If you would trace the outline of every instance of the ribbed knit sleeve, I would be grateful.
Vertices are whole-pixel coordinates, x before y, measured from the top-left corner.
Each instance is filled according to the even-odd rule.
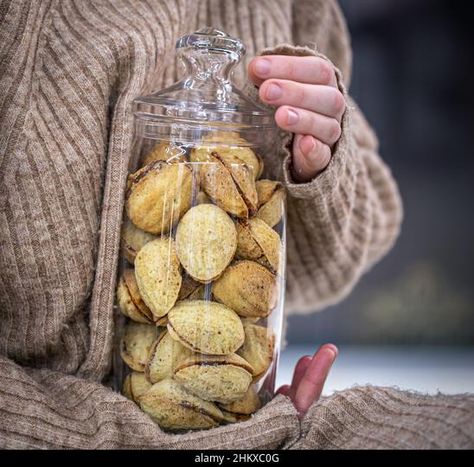
[[[301,436],[298,442],[293,445],[291,449],[472,449],[474,445],[474,396],[464,394],[448,396],[440,394],[432,396],[410,391],[403,391],[387,387],[359,386],[336,393],[314,405],[303,420]]]
[[[311,37],[308,28],[312,29],[325,48],[324,55],[316,42],[316,49],[305,46],[282,45],[261,51],[261,54],[294,55],[313,55],[331,61],[335,69],[339,88],[346,98],[347,108],[341,122],[342,134],[334,149],[329,165],[323,172],[307,183],[295,183],[291,175],[291,146],[293,134],[282,134],[282,147],[280,156],[283,160],[285,181],[288,192],[288,236],[287,301],[289,313],[316,311],[341,300],[349,293],[362,274],[392,247],[398,235],[402,218],[402,205],[397,186],[388,168],[379,156],[377,139],[361,112],[348,93],[344,75],[334,63],[338,63],[350,74],[351,57],[345,24],[335,2],[302,2],[296,2],[294,9],[293,28],[299,39]],[[317,25],[322,25],[328,34],[323,35]]]

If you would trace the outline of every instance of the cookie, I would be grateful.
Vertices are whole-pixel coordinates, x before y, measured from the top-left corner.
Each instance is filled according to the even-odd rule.
[[[273,360],[275,344],[275,336],[271,330],[263,326],[249,323],[244,323],[245,340],[243,346],[236,352],[248,362],[249,362],[253,369],[254,380],[261,378],[267,371]]]
[[[227,404],[219,404],[219,408],[226,414],[231,413],[238,415],[248,416],[252,414],[258,410],[261,406],[261,402],[258,395],[255,385],[251,385],[246,392],[243,397],[237,400]]]
[[[151,383],[155,383],[161,380],[172,376],[174,370],[179,363],[193,354],[189,349],[185,347],[178,341],[172,339],[169,333],[165,330],[158,338],[151,348],[148,360],[145,369],[145,373],[148,379]]]
[[[236,256],[242,259],[248,259],[256,261],[265,266],[271,269],[272,272],[278,273],[283,252],[283,247],[278,233],[262,220],[257,218],[246,220],[239,220],[236,225],[238,237]]]
[[[223,414],[217,406],[209,401],[205,401],[190,393],[183,388],[173,379],[167,378],[155,384],[144,394],[139,398],[139,404],[142,410],[164,429],[172,431],[203,429],[208,429],[218,426],[223,420]]]
[[[132,320],[139,323],[148,324],[152,324],[152,319],[148,316],[149,309],[146,314],[142,312],[133,298],[129,288],[125,280],[125,275],[128,273],[134,274],[132,270],[126,270],[119,280],[116,293],[117,297],[117,301],[119,308],[123,314]],[[142,302],[144,307],[146,305]],[[141,296],[139,300],[141,301]]]
[[[186,151],[183,147],[163,141],[155,145],[153,149],[144,156],[140,165],[144,166],[156,161],[166,161],[170,163],[177,162],[187,162]]]
[[[212,201],[227,212],[238,217],[246,218],[252,215],[256,212],[258,200],[253,169],[236,157],[230,148],[210,147],[203,146],[192,150],[190,158],[194,162],[200,162],[199,172],[200,176],[200,185],[202,189]]]
[[[136,372],[132,372],[125,378],[122,391],[122,394],[134,402],[138,402],[139,398],[140,397],[151,388],[152,384],[148,381],[144,373]]]
[[[135,260],[135,275],[141,297],[152,313],[155,321],[165,316],[174,305],[178,297],[182,281],[180,264],[176,254],[174,240],[169,237],[162,237],[148,243],[139,251]]]
[[[126,196],[126,207],[127,215],[136,227],[152,234],[168,233],[187,210],[191,207],[193,179],[191,169],[184,163],[170,163],[163,161],[154,161],[129,176],[129,185]]]
[[[278,298],[278,289],[276,276],[263,266],[257,262],[246,260],[236,262],[229,266],[221,276],[213,283],[212,290],[214,298],[219,302],[233,310],[242,317],[261,318],[268,316],[276,305]]]
[[[174,379],[183,385],[190,392],[205,400],[223,403],[229,403],[240,399],[245,395],[252,380],[253,368],[242,358],[235,354],[231,354],[223,356],[196,355],[184,360],[179,363],[174,371]]]
[[[137,228],[128,218],[123,221],[121,232],[121,251],[123,255],[129,263],[133,264],[137,253],[145,244],[157,238],[156,236]]]
[[[126,324],[122,338],[120,348],[120,354],[124,362],[133,370],[144,373],[146,364],[148,360],[151,348],[158,336],[159,331],[157,327],[153,325],[136,323],[131,321]]]
[[[168,330],[172,338],[176,340],[189,349],[199,353],[211,355],[227,355],[235,352],[244,342],[244,330],[240,319],[234,311],[219,303],[201,300],[185,300],[178,303],[168,314]]]
[[[188,274],[197,281],[208,282],[215,279],[223,272],[234,256],[237,246],[237,232],[234,224],[228,215],[220,208],[211,204],[201,204],[190,209],[182,218],[178,225],[176,235],[176,252],[180,262]]]
[[[271,227],[273,227],[280,222],[284,210],[285,196],[285,191],[283,186],[280,182],[264,179],[256,182],[256,187],[258,198],[258,210],[256,216],[257,218],[261,219]]]

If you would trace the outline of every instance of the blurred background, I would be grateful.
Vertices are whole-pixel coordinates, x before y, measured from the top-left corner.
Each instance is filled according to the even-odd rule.
[[[281,357],[280,383],[290,380],[292,366],[301,355],[313,352],[318,343],[333,342],[341,348],[340,356],[326,387],[326,393],[356,384],[386,384],[433,393],[439,390],[450,393],[474,391],[474,218],[471,204],[474,196],[474,94],[472,81],[474,69],[474,37],[469,2],[425,0],[340,0],[352,37],[354,65],[351,93],[379,135],[381,155],[390,166],[398,182],[404,202],[405,217],[401,235],[394,249],[362,279],[348,299],[340,304],[310,316],[296,316],[289,319],[288,346]]]

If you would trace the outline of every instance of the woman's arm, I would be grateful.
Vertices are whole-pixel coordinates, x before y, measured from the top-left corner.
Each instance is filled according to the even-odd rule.
[[[0,448],[19,449],[158,449],[187,449],[191,448],[208,449],[275,449],[297,439],[300,429],[295,409],[289,399],[279,396],[264,407],[247,422],[219,427],[210,431],[189,432],[178,435],[163,432],[158,425],[133,402],[97,382],[46,369],[23,368],[4,356],[0,357]]]
[[[334,69],[338,88],[345,98],[346,108],[340,124],[341,136],[332,147],[330,159],[325,168],[304,184],[296,177],[294,168],[295,160],[294,134],[286,132],[281,156],[284,160],[284,175],[289,195],[288,218],[288,307],[290,312],[313,311],[337,302],[346,296],[363,273],[391,248],[399,232],[402,216],[402,207],[397,187],[388,168],[379,156],[377,139],[360,111],[347,92],[350,72],[351,56],[347,29],[336,2],[319,0],[315,2],[296,1],[293,10],[293,27],[295,44],[315,44],[317,49],[285,45],[263,51],[262,55],[314,56],[329,61]]]

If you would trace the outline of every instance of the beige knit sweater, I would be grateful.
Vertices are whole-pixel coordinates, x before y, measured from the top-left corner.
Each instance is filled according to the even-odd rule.
[[[204,432],[176,436],[165,434],[131,402],[100,384],[110,369],[113,328],[112,312],[125,181],[133,131],[130,104],[137,95],[168,85],[177,78],[173,46],[178,36],[208,24],[244,39],[248,51],[247,60],[264,49],[286,43],[278,53],[324,53],[338,69],[339,85],[347,97],[348,109],[343,119],[343,133],[327,169],[308,184],[294,184],[289,173],[288,135],[283,136],[281,151],[266,163],[284,163],[289,200],[288,271],[288,312],[315,310],[339,300],[349,292],[359,277],[393,245],[401,220],[401,202],[394,182],[377,153],[377,139],[346,91],[350,80],[351,57],[347,28],[334,0],[148,0],[144,1],[106,0],[0,0],[0,108],[1,221],[0,226],[0,446],[21,448],[190,447],[198,448],[317,447],[472,447],[474,439],[474,396],[428,397],[387,388],[354,388],[315,404],[301,426],[290,401],[280,395],[248,422]],[[308,45],[312,48],[293,48],[290,44]],[[243,81],[243,67],[237,77]]]

